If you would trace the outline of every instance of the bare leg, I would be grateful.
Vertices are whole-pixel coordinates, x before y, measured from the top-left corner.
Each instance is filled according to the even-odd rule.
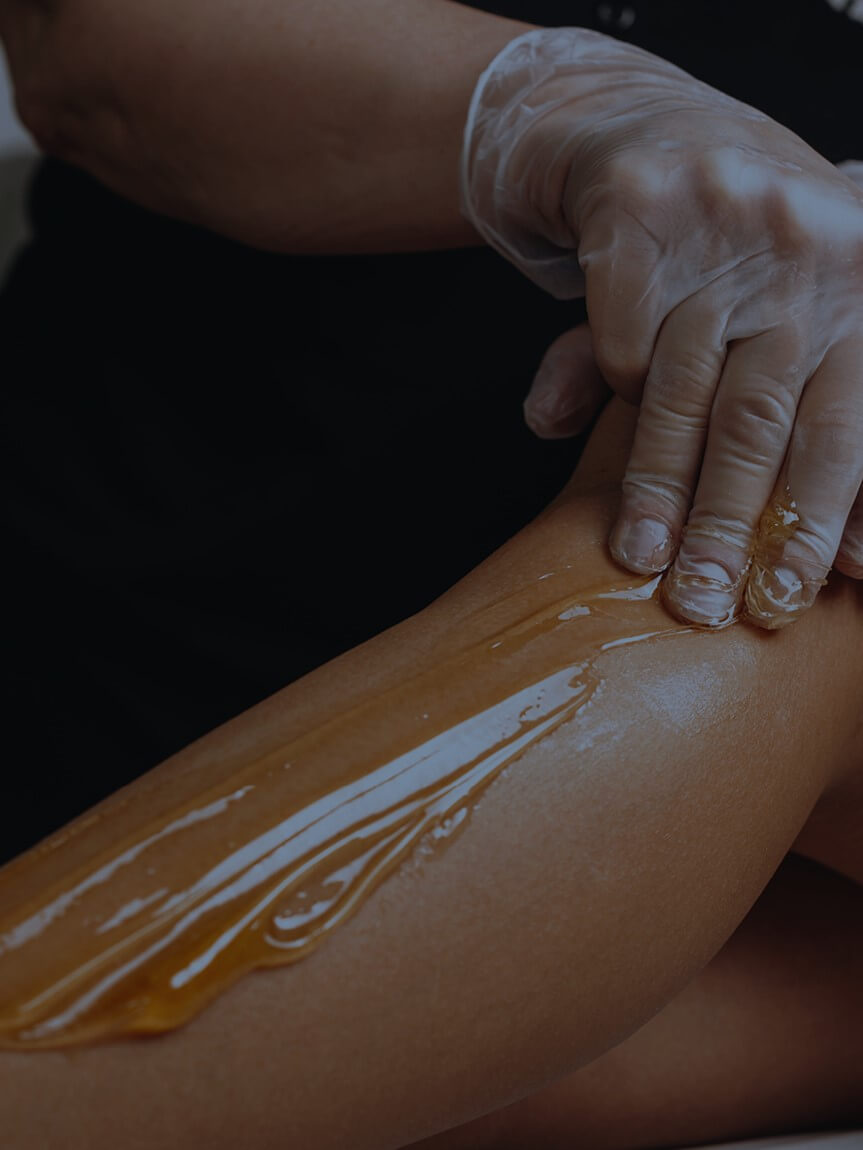
[[[776,637],[737,627],[717,635],[691,635],[609,651],[596,663],[603,682],[585,713],[536,744],[485,794],[466,831],[430,863],[402,868],[306,962],[246,977],[182,1030],[150,1042],[113,1042],[77,1052],[0,1056],[0,1124],[17,1150],[179,1147],[385,1150],[445,1129],[525,1097],[609,1052],[680,995],[726,944],[774,874],[819,801],[830,801],[861,762],[859,683],[863,677],[863,617],[859,587],[838,579],[807,618]],[[199,778],[211,780],[233,760],[280,748],[293,733],[312,730],[337,707],[378,696],[420,664],[431,665],[482,629],[485,609],[553,568],[565,568],[575,598],[583,586],[621,578],[603,549],[633,422],[631,413],[615,406],[605,416],[574,482],[549,511],[426,612],[301,681],[180,754],[126,792],[129,808],[163,803]],[[847,871],[862,865],[859,846],[844,859]],[[668,621],[657,604],[651,617],[660,628]]]
[[[511,1107],[415,1145],[416,1150],[642,1150],[863,1123],[863,888],[834,872],[791,854],[743,923],[711,963],[667,1007],[631,1037],[583,1069]]]

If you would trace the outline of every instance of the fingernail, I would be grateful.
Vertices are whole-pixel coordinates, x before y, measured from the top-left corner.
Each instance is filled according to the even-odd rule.
[[[556,381],[556,374],[545,363],[536,373],[525,399],[525,405],[541,406],[549,401],[553,402],[560,389]]]
[[[739,606],[739,588],[741,576],[733,579],[727,569],[721,564],[709,560],[687,559],[681,555],[665,582],[664,595],[667,604],[674,613],[686,621],[713,628],[727,625],[737,617]]]
[[[634,571],[641,573],[655,573],[665,569],[671,557],[671,536],[666,524],[651,518],[642,518],[634,520],[620,520],[614,530],[610,544],[613,555],[621,564]]]
[[[751,621],[767,629],[778,629],[792,623],[812,605],[820,589],[826,582],[826,578],[807,578],[789,566],[781,564],[774,567],[755,566],[747,585],[745,598],[746,614]]]
[[[555,384],[550,376],[537,378],[523,405],[526,420],[533,430],[541,434],[552,432],[565,420],[569,425],[579,418],[586,419],[591,405],[579,391],[563,390]]]
[[[557,396],[553,393],[548,393],[534,398],[528,397],[523,404],[525,417],[529,424],[538,428],[544,428],[552,425],[557,421],[558,409]]]

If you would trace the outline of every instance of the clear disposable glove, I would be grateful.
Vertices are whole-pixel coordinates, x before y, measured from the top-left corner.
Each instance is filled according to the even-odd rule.
[[[527,420],[540,435],[572,434],[585,424],[601,398],[603,383],[642,408],[610,547],[620,564],[635,572],[667,571],[666,602],[679,617],[708,626],[724,625],[744,610],[753,622],[772,629],[791,621],[811,606],[833,563],[852,577],[863,578],[863,189],[852,179],[863,167],[840,171],[779,123],[642,50],[580,28],[534,30],[510,43],[478,80],[466,126],[461,176],[462,211],[486,240],[538,284],[561,299],[586,295],[589,325],[565,334],[548,351],[526,403]]]

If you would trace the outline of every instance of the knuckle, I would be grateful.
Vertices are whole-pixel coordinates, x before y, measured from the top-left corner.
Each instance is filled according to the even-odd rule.
[[[705,149],[698,158],[693,173],[696,194],[703,210],[720,213],[719,218],[727,217],[729,212],[738,213],[743,221],[757,220],[760,225],[769,221],[772,231],[774,226],[782,228],[791,209],[791,201],[785,190],[787,183],[776,169],[769,167],[760,156],[753,154],[744,147],[733,144],[724,144]]]
[[[719,428],[734,445],[735,451],[751,464],[763,466],[774,463],[778,454],[784,453],[793,422],[795,408],[794,397],[787,389],[777,387],[774,381],[761,387],[756,387],[740,400],[723,406],[718,413]]]
[[[685,418],[703,419],[712,402],[722,362],[717,354],[690,349],[671,360],[654,360],[648,373],[647,386],[652,405],[677,411]]]
[[[796,433],[802,449],[818,456],[828,465],[845,469],[859,458],[863,444],[863,403],[835,402],[815,405],[799,423]]]
[[[822,229],[813,221],[811,209],[812,195],[811,181],[805,176],[770,163],[740,147],[727,145],[712,148],[702,155],[695,171],[696,194],[703,211],[727,216],[730,210],[754,235],[769,236],[775,251],[793,254],[795,261],[794,274],[798,275],[804,266],[812,266]]]
[[[800,211],[800,200],[805,197],[797,193],[800,188],[799,179],[772,180],[766,187],[762,197],[762,208],[775,246],[780,252],[793,253],[797,261],[793,267],[788,269],[794,279],[802,269],[800,264],[809,269],[814,262],[817,246],[816,237],[817,233],[811,219]]]
[[[670,476],[661,476],[647,471],[640,470],[628,472],[622,483],[623,498],[626,506],[634,509],[638,514],[647,515],[670,522],[675,522],[680,519],[690,502],[691,492],[686,484]]]
[[[604,189],[614,195],[618,208],[630,213],[638,220],[653,212],[662,177],[654,157],[650,152],[624,149],[602,159],[602,176],[601,183]]]
[[[740,152],[735,146],[717,146],[700,152],[695,161],[692,174],[698,198],[704,208],[711,209],[727,207],[729,201],[738,197],[742,182],[742,157]]]
[[[744,513],[742,517],[727,509],[721,517],[702,505],[693,508],[686,525],[686,536],[702,551],[711,549],[741,557],[746,557],[750,554],[755,525],[751,518]]]

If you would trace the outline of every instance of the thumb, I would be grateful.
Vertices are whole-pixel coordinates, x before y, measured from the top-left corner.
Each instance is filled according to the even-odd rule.
[[[554,439],[575,436],[587,427],[610,393],[595,361],[589,325],[584,323],[569,330],[555,340],[546,351],[524,403],[525,420],[533,432],[541,438]]]

